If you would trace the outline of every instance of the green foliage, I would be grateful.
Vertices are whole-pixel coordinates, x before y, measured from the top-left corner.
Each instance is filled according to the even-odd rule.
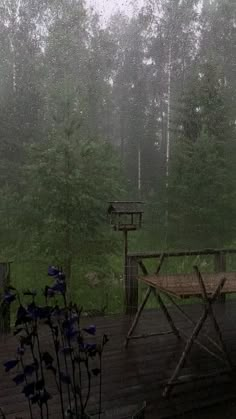
[[[24,217],[21,224],[27,238],[27,243],[32,237],[32,244],[36,246],[34,250],[35,254],[46,255],[57,262],[62,259],[64,263],[68,253],[71,258],[80,253],[81,248],[87,240],[96,240],[101,234],[101,225],[105,224],[105,219],[107,202],[120,193],[119,172],[119,165],[111,146],[103,141],[96,141],[80,138],[80,130],[68,131],[66,127],[63,131],[55,132],[48,136],[47,142],[33,147],[29,150],[29,163],[24,169],[24,197],[23,201]],[[22,244],[24,250],[24,240]]]
[[[200,78],[194,80],[193,86],[185,97],[184,104],[179,122],[179,135],[172,153],[171,178],[169,194],[170,206],[170,217],[171,223],[170,230],[173,240],[180,244],[185,243],[190,246],[201,247],[202,242],[206,246],[222,246],[226,243],[230,243],[233,237],[232,226],[234,222],[232,215],[235,196],[233,189],[233,180],[231,176],[231,170],[229,156],[229,149],[233,150],[232,141],[234,131],[230,124],[224,97],[224,91],[221,87],[216,73],[211,66],[204,66]]]
[[[109,231],[106,218],[107,201],[114,199],[142,199],[146,204],[143,231],[130,235],[130,249],[141,250],[231,245],[235,241],[236,169],[235,117],[236,89],[235,58],[235,0],[197,1],[144,0],[142,9],[131,17],[118,13],[110,18],[106,25],[102,25],[98,14],[88,8],[84,0],[41,1],[33,0],[0,0],[0,179],[0,258],[13,259],[19,263],[19,282],[24,280],[20,261],[39,259],[45,264],[59,261],[65,266],[69,280],[78,285],[77,295],[95,304],[97,294],[100,306],[106,297],[100,290],[107,287],[110,278],[122,276],[122,238]],[[88,272],[96,272],[101,281],[99,289],[91,289],[86,278]],[[118,295],[116,304],[110,295],[109,300],[116,309],[121,302],[120,291],[123,285],[113,281],[114,295]],[[170,162],[167,157],[168,142],[170,147]]]

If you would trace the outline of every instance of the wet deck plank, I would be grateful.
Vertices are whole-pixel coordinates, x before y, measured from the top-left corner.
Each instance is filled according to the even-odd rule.
[[[122,314],[100,318],[84,319],[85,324],[91,323],[97,324],[98,334],[109,334],[110,341],[105,351],[103,365],[103,408],[106,413],[103,417],[113,419],[126,417],[129,413],[137,408],[145,400],[147,404],[147,418],[158,419],[179,416],[189,418],[210,418],[235,417],[236,411],[236,378],[224,374],[220,376],[196,381],[179,385],[174,390],[170,400],[163,399],[161,395],[164,383],[170,375],[184,346],[173,335],[169,335],[131,341],[127,350],[123,347],[124,339],[130,324],[130,317]],[[6,414],[7,419],[18,417],[28,418],[26,404],[20,388],[16,387],[11,379],[14,374],[5,374],[1,364],[15,353],[16,339],[8,336],[5,340],[1,339],[0,344],[0,406]],[[236,365],[236,301],[231,300],[223,304],[216,304],[216,314],[223,331],[223,335],[234,364]],[[198,348],[194,347],[191,356],[191,362],[187,362],[183,374],[203,373],[219,371],[223,366]],[[169,327],[159,310],[146,310],[141,317],[137,333],[162,331]],[[191,330],[191,326],[173,307],[172,311],[178,327],[183,328],[187,334]],[[99,387],[98,382],[94,382],[90,406],[91,412],[96,412],[98,400]],[[59,401],[52,383],[51,389],[54,396],[50,403],[52,407],[52,418],[59,418]],[[192,318],[197,319],[202,311],[199,304],[185,306]],[[209,322],[205,325],[208,333],[212,333]],[[47,336],[43,335],[44,341],[47,345]]]

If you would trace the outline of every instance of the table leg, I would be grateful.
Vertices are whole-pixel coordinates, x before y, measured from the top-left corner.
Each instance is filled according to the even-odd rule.
[[[180,334],[174,323],[174,322],[170,314],[161,297],[159,292],[154,289],[152,290],[166,318],[173,332],[177,337],[179,339],[181,338]]]
[[[152,289],[150,286],[146,291],[144,299],[141,305],[140,305],[138,310],[136,314],[132,324],[128,332],[125,343],[125,346],[127,349],[130,338],[134,331],[139,319],[144,308],[147,302],[152,291]]]
[[[177,365],[173,374],[172,375],[165,388],[163,394],[164,397],[167,397],[170,393],[173,383],[176,379],[182,367],[183,367],[187,357],[193,345],[194,341],[197,337],[208,315],[208,313],[207,309],[205,309],[201,317],[195,327],[193,331],[186,344],[185,348]]]

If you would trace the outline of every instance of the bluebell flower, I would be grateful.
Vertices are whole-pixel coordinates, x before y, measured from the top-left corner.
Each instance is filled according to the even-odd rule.
[[[25,366],[24,369],[24,374],[30,376],[37,370],[38,370],[38,362],[34,362],[30,364]]]
[[[38,380],[36,383],[36,387],[35,385],[36,389],[36,390],[41,391],[44,387],[45,383],[43,379]]]
[[[65,272],[60,271],[58,274],[58,280],[63,281],[65,281],[66,277],[64,273]]]
[[[97,376],[101,373],[101,369],[97,368],[95,368],[91,370],[94,376]]]
[[[59,269],[54,266],[49,266],[48,269],[48,276],[50,276],[55,277],[59,275],[60,271]]]
[[[63,328],[65,329],[69,328],[73,328],[73,326],[75,323],[77,319],[74,317],[69,317],[71,318],[66,318],[63,323]]]
[[[32,395],[34,395],[35,391],[35,382],[31,382],[33,383],[26,384],[23,389],[22,392],[23,393],[24,393],[26,397],[28,397]]]
[[[51,366],[53,362],[53,357],[47,352],[44,352],[42,356],[42,362],[43,360],[47,368],[50,364]]]
[[[25,323],[28,321],[29,321],[29,314],[25,308],[21,305],[20,305],[17,311],[16,318],[15,327],[16,327]]]
[[[49,287],[47,287],[47,295],[46,293],[47,297],[51,298],[55,296],[55,293],[53,289]]]
[[[71,382],[70,376],[64,373],[65,372],[60,372],[60,375],[59,375],[61,382],[65,383],[66,384],[70,384]]]
[[[59,281],[57,281],[53,286],[48,289],[52,290],[55,294],[55,292],[58,293],[65,294],[66,290],[66,284],[63,280],[63,282]]]
[[[40,394],[38,393],[31,395],[29,398],[31,402],[32,406],[33,405],[39,402],[40,396]]]
[[[14,368],[19,362],[19,360],[15,359],[11,360],[10,360],[6,362],[3,364],[5,368],[6,373],[7,372]]]
[[[7,304],[11,304],[12,302],[16,300],[16,294],[9,292],[11,291],[6,291],[4,294],[3,298],[3,302]]]
[[[50,394],[44,389],[44,391],[42,392],[40,392],[40,394],[39,400],[41,407],[44,403],[45,405],[48,401],[49,400],[52,398]]]
[[[37,319],[38,317],[38,308],[35,303],[34,301],[27,306],[27,311],[29,318],[33,319]]]
[[[70,340],[72,340],[78,336],[79,331],[74,328],[73,326],[70,326],[64,329],[64,331],[65,337]]]
[[[14,381],[16,385],[22,384],[23,383],[25,379],[25,375],[22,373],[17,375],[13,378],[13,382]]]
[[[95,335],[96,333],[96,326],[92,325],[91,325],[87,328],[82,329],[87,333],[91,335]]]
[[[52,311],[52,307],[48,306],[44,306],[46,307],[38,307],[37,310],[37,317],[42,320],[42,319],[46,319],[46,318],[50,317]]]
[[[69,353],[73,352],[73,348],[69,346],[67,347],[63,347],[61,350],[61,352],[65,354],[66,355],[71,354]]]
[[[29,305],[28,308],[29,309],[27,309],[21,305],[20,305],[17,311],[16,319],[15,323],[15,327],[19,326],[32,321],[33,319],[33,307],[32,309]],[[34,304],[33,302],[32,305]]]
[[[82,343],[84,344],[80,344],[80,350],[83,351],[93,352],[97,350],[97,346],[96,344]]]

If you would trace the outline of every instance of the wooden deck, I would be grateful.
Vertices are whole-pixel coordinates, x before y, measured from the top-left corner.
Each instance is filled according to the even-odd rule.
[[[181,352],[183,344],[176,339],[174,335],[159,336],[131,341],[127,350],[123,347],[124,339],[130,324],[130,317],[123,315],[117,315],[94,319],[85,319],[86,324],[96,323],[98,330],[98,334],[108,333],[110,339],[104,355],[103,370],[103,402],[104,418],[115,419],[127,418],[144,400],[147,404],[147,418],[160,419],[179,416],[187,419],[200,418],[216,419],[223,418],[232,418],[236,416],[236,377],[224,375],[202,379],[190,383],[184,382],[176,387],[169,400],[163,399],[161,395],[163,385],[173,369]],[[27,418],[27,406],[20,387],[16,387],[11,379],[14,374],[5,373],[2,366],[3,362],[14,356],[16,343],[15,338],[9,337],[0,341],[0,406],[6,414],[7,419],[18,417]],[[217,317],[222,328],[224,338],[233,361],[236,367],[236,301],[231,300],[223,304],[217,304],[215,309]],[[186,376],[194,373],[203,374],[221,370],[222,365],[195,346],[191,356],[191,363],[187,364],[183,372]],[[142,315],[137,332],[143,333],[161,331],[169,328],[160,310],[147,310]],[[174,316],[179,327],[184,328],[186,333],[192,329],[191,325],[173,308]],[[96,412],[98,399],[98,382],[94,386],[90,405],[91,413]],[[193,318],[198,319],[201,312],[201,305],[195,304],[184,307]],[[58,398],[56,394],[51,401],[52,411],[52,418],[60,418],[58,411]],[[210,333],[211,326],[207,323],[206,327]],[[45,335],[45,344],[47,339]]]

